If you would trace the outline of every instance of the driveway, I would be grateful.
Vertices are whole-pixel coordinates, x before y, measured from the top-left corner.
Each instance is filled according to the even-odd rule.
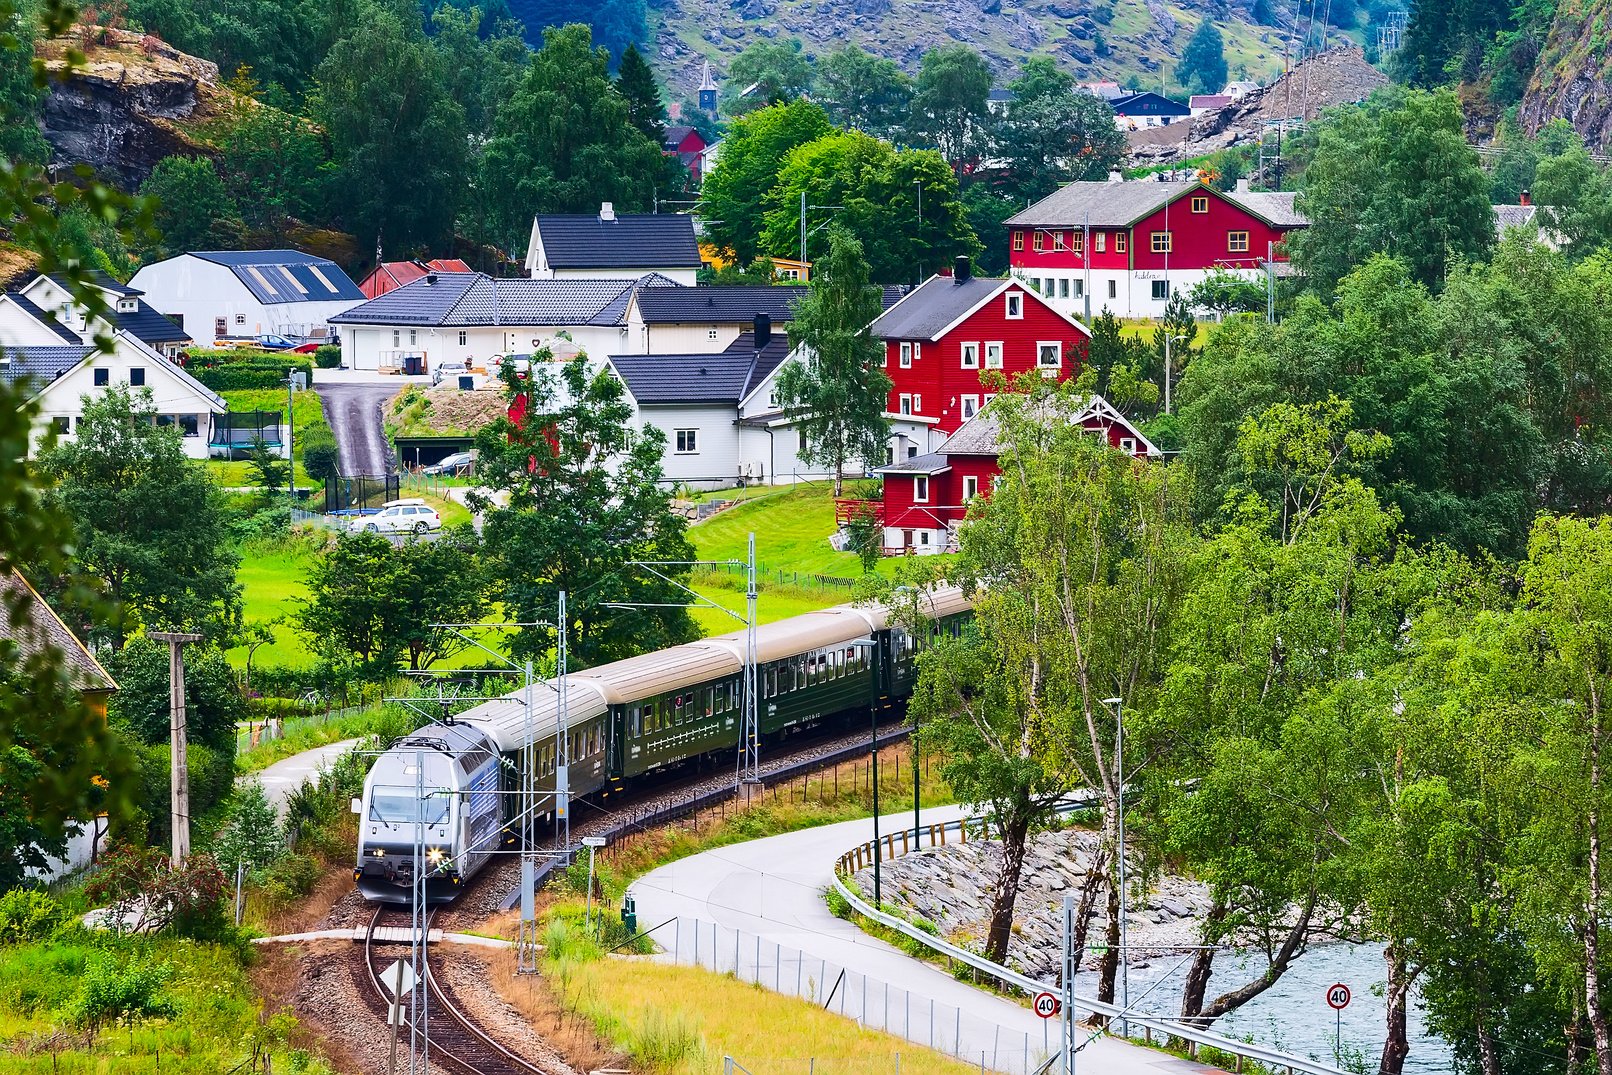
[[[326,420],[332,430],[339,448],[341,469],[344,475],[384,475],[393,471],[392,453],[385,437],[382,420],[383,407],[404,386],[400,380],[381,383],[315,383],[314,387],[321,399]]]
[[[261,783],[268,799],[278,816],[284,820],[290,795],[307,783],[317,784],[320,771],[341,755],[360,743],[359,738],[335,742],[300,753],[274,763],[255,773],[243,774],[237,778],[237,784]]]

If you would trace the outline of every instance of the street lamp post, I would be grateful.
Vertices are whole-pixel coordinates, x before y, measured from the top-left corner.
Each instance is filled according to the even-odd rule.
[[[1125,841],[1125,793],[1123,759],[1124,732],[1123,727],[1123,700],[1117,697],[1102,699],[1102,704],[1113,709],[1116,719],[1116,782],[1118,787],[1117,858],[1120,913],[1120,951],[1121,1013],[1128,1012],[1128,946]],[[1121,1036],[1128,1034],[1128,1020],[1121,1014]]]
[[[1184,341],[1190,338],[1184,334],[1169,334],[1166,329],[1165,343],[1164,382],[1164,414],[1172,414],[1171,399],[1171,390],[1173,365],[1171,341]]]
[[[878,643],[876,637],[865,637],[852,640],[847,644],[868,650],[870,693],[869,707],[870,721],[870,744],[873,824],[874,828],[874,901],[876,908],[881,904],[881,871],[882,855],[880,846],[877,717],[878,681],[879,674]]]

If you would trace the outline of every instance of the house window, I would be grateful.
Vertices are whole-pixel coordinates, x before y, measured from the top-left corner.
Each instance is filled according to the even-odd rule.
[[[1012,237],[1012,248],[1016,251],[1023,251],[1024,247],[1024,235],[1022,231],[1014,230]]]
[[[913,414],[923,414],[922,403],[922,399],[921,394],[914,393],[912,397]]]
[[[978,413],[979,407],[979,397],[976,395],[965,395],[961,397],[961,415],[965,420],[973,417]]]
[[[129,371],[129,383],[131,387],[139,387],[145,385],[145,369],[142,367],[131,367]]]
[[[1067,299],[1070,297],[1070,280],[1066,278],[1059,280],[1058,298]]]
[[[914,477],[913,494],[914,503],[926,503],[929,499],[929,480],[927,476],[920,475]]]
[[[1003,350],[1004,346],[1002,342],[998,341],[985,343],[985,369],[1003,369]]]
[[[1066,248],[1065,233],[1061,230],[1053,234],[1053,249],[1060,252]]]
[[[1005,297],[1005,316],[1009,319],[1023,319],[1023,293],[1016,291],[1010,291]]]
[[[880,364],[881,368],[888,368],[888,345],[880,356]]]
[[[237,314],[234,319],[237,326],[244,326],[246,323],[246,319],[244,314]]]
[[[697,450],[697,429],[677,429],[675,433],[675,450],[677,454],[695,454]]]
[[[965,504],[978,495],[978,477],[974,476],[964,476],[962,480],[962,499]]]
[[[392,332],[392,345],[394,349],[401,347],[401,334],[400,330],[394,329]]]
[[[1206,214],[1209,209],[1209,200],[1207,196],[1196,196],[1191,199],[1191,212],[1195,214]]]
[[[1159,231],[1151,234],[1151,249],[1153,253],[1170,253],[1172,249],[1172,231]]]
[[[417,330],[413,329],[409,329],[409,344],[411,348],[417,345]]]
[[[906,342],[900,344],[899,362],[900,368],[907,369],[912,368],[913,350],[913,344]]]
[[[177,415],[177,424],[181,430],[184,437],[195,437],[199,436],[198,419],[195,414]]]
[[[1227,240],[1227,248],[1229,252],[1241,252],[1246,253],[1249,249],[1249,231],[1233,231],[1228,233]]]
[[[69,434],[71,430],[71,418],[66,416],[58,416],[53,419],[54,429],[58,434],[65,435]]]
[[[1039,252],[1043,250],[1044,240],[1044,233],[1038,229],[1033,232],[1032,241],[1032,246],[1033,250]]]
[[[1038,367],[1055,369],[1061,365],[1062,351],[1062,343],[1054,342],[1042,342],[1037,344]]]
[[[468,334],[465,330],[458,333],[458,344],[461,348],[467,346],[468,340]]]
[[[1073,283],[1073,297],[1080,298],[1085,295],[1083,280],[1076,279]]]
[[[708,340],[715,341],[719,339],[719,330],[713,327],[708,330]]]
[[[1097,232],[1094,237],[1094,250],[1098,253],[1106,252],[1106,233],[1102,232]]]
[[[1117,299],[1117,281],[1109,280],[1107,286],[1109,299]]]
[[[96,368],[92,371],[93,377],[93,385],[96,387],[104,387],[109,385],[109,370],[104,368]]]
[[[120,298],[118,302],[118,312],[123,313],[132,313],[137,312],[137,300],[130,298]]]
[[[977,369],[979,365],[979,349],[980,345],[976,342],[965,342],[960,345],[960,364],[963,369]]]
[[[915,458],[918,453],[917,450],[917,446],[913,444],[909,444],[906,449],[906,458],[910,459]]]
[[[1156,280],[1151,282],[1151,296],[1154,301],[1167,301],[1169,296],[1169,286],[1167,281],[1161,280]]]
[[[912,406],[912,396],[909,394],[902,394],[899,398],[899,414],[904,415],[910,415],[913,413]]]
[[[1136,438],[1126,437],[1120,439],[1119,444],[1120,449],[1125,452],[1131,454],[1135,454],[1137,447],[1137,443]]]
[[[1128,249],[1128,237],[1126,233],[1119,232],[1115,234],[1114,249],[1116,253],[1126,253]]]

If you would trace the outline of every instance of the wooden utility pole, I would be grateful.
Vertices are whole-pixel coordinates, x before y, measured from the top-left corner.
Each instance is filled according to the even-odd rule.
[[[202,640],[201,634],[170,632],[150,632],[149,637],[169,644],[170,654],[171,817],[172,837],[172,861],[175,866],[181,865],[190,853],[189,809],[185,685],[182,648],[184,644]]]

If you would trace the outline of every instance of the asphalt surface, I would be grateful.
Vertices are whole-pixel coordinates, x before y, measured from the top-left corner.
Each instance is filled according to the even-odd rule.
[[[321,383],[314,386],[321,399],[326,420],[332,430],[339,448],[341,468],[344,475],[385,475],[393,470],[391,453],[383,431],[382,408],[402,387],[402,383]]]
[[[267,798],[279,817],[285,817],[289,796],[307,782],[317,784],[320,771],[361,741],[353,739],[336,742],[303,752],[274,763],[255,773],[240,775],[236,783],[245,784],[256,781],[262,784]]]

